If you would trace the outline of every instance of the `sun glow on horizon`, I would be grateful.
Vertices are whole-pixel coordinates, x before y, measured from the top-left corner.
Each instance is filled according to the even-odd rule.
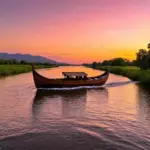
[[[149,43],[150,27],[150,11],[149,7],[150,1],[148,0],[141,1],[141,0],[122,1],[118,0],[104,0],[100,1],[96,0],[75,0],[71,1],[67,0],[61,1],[62,0],[51,1],[53,0],[48,1],[36,0],[21,2],[17,0],[14,0],[12,4],[6,0],[2,0],[0,3],[0,12],[1,16],[0,23],[0,52],[17,53],[29,53],[35,55],[40,55],[59,61],[74,63],[83,63],[97,61],[102,61],[106,59],[111,59],[117,57],[122,57],[131,60],[135,59],[135,54],[139,48],[145,48],[147,43]]]

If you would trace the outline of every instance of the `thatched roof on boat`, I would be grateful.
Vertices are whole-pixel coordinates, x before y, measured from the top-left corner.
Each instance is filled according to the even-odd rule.
[[[65,76],[73,77],[72,76],[82,77],[83,76],[87,76],[87,74],[83,72],[63,72],[61,73]]]

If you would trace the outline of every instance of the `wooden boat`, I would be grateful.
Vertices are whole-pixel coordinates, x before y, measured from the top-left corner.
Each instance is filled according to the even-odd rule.
[[[64,78],[56,79],[50,79],[45,77],[41,75],[35,71],[34,66],[32,66],[32,69],[33,77],[36,88],[65,88],[72,87],[89,86],[101,86],[105,84],[109,76],[109,72],[107,71],[101,75],[93,77],[88,77],[88,75],[86,73],[82,72],[62,72],[62,73],[64,76]]]

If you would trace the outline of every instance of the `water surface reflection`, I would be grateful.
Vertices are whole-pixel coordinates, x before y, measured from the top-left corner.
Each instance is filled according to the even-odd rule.
[[[140,88],[138,88],[138,94],[137,92],[138,97],[137,102],[137,110],[138,116],[137,114],[138,118],[137,118],[140,122],[144,122],[143,121],[149,122],[148,124],[150,125],[150,88],[140,86]]]
[[[88,98],[89,99],[91,100],[87,103],[89,104],[89,102],[93,102],[90,104],[93,108],[92,104],[93,106],[95,103],[92,101],[96,100],[96,102],[99,98],[99,104],[96,104],[99,107],[101,107],[103,103],[107,103],[108,99],[108,92],[105,88],[101,88],[99,89],[89,89],[71,90],[53,91],[41,90],[37,90],[33,101],[32,111],[34,117],[39,117],[39,118],[44,115],[49,115],[50,118],[56,117],[61,118],[75,118],[82,117],[86,108],[86,104]]]
[[[40,150],[42,149],[47,150],[51,149],[62,150],[62,149],[69,150],[88,150],[101,149],[106,150],[111,149],[118,150],[148,150],[150,146],[150,89],[144,88],[134,83],[127,78],[111,74],[108,81],[102,90],[101,88],[95,89],[85,89],[65,91],[36,91],[33,82],[32,74],[30,73],[20,75],[7,78],[3,80],[0,79],[0,91],[1,95],[0,100],[0,149],[9,150]],[[89,74],[89,76],[93,76],[101,74],[101,71],[83,67],[74,67],[63,67],[53,68],[49,70],[38,70],[42,75],[54,78],[61,76],[61,71],[83,71]]]

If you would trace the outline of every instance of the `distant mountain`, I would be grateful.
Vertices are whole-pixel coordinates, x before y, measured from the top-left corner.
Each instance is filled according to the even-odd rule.
[[[35,56],[28,54],[21,54],[19,53],[15,54],[1,53],[0,54],[0,59],[6,60],[10,60],[15,59],[18,61],[24,60],[24,61],[33,63],[36,62],[43,63],[58,64],[64,64],[66,63],[61,63],[47,58],[40,56]]]

